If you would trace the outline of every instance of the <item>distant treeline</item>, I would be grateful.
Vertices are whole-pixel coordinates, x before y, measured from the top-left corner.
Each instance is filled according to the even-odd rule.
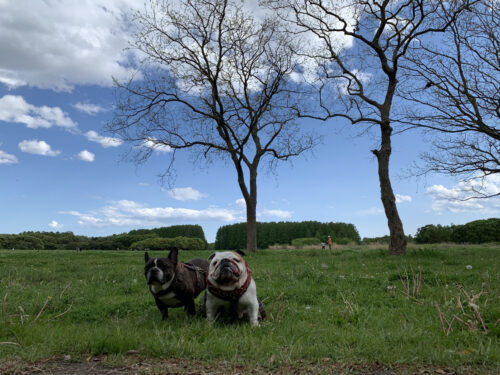
[[[151,244],[151,250],[155,249],[160,244],[168,247],[175,246],[179,248],[188,250],[195,249],[205,249],[207,244],[202,227],[198,225],[176,225],[178,226],[165,227],[150,229],[133,230],[127,233],[117,234],[109,236],[97,237],[90,237],[72,234],[74,232],[25,232],[18,234],[0,234],[0,248],[31,249],[53,250],[62,249],[77,249],[86,250],[90,249],[103,250],[130,249],[134,248],[139,249],[148,248]],[[170,241],[161,241],[166,238]],[[159,238],[159,242],[154,240]]]
[[[38,249],[53,250],[64,249],[99,250],[138,249],[163,250],[173,246],[187,250],[201,250],[209,248],[202,227],[198,225],[179,225],[150,229],[131,230],[131,232],[100,237],[91,237],[76,235],[71,232],[25,232],[18,234],[0,234],[0,249]],[[274,245],[297,245],[303,242],[326,242],[329,235],[336,244],[347,244],[353,242],[360,243],[360,238],[354,224],[338,223],[323,223],[315,221],[305,221],[303,222],[277,222],[257,223],[257,230],[258,248],[264,249]],[[418,229],[415,237],[408,236],[406,240],[418,243],[438,243],[442,242],[471,243],[500,242],[500,218],[492,218],[485,220],[478,220],[462,225],[427,225]],[[215,250],[246,248],[246,223],[221,226],[216,234]],[[388,243],[389,236],[373,238],[364,238],[361,244],[378,243]]]
[[[418,229],[414,240],[418,243],[438,243],[443,242],[466,243],[474,243],[474,244],[490,242],[500,242],[500,218],[489,218],[491,219],[473,221],[463,225],[452,225],[448,226],[434,225],[427,225]]]
[[[353,224],[328,222],[330,223],[323,223],[315,221],[304,221],[302,222],[257,222],[257,248],[264,249],[276,244],[291,244],[293,239],[302,238],[317,238],[318,242],[322,241],[326,242],[329,234],[333,241],[352,242],[359,242],[360,238],[357,230]],[[215,245],[215,250],[226,249],[245,249],[246,245],[246,223],[239,223],[220,227],[217,231]]]

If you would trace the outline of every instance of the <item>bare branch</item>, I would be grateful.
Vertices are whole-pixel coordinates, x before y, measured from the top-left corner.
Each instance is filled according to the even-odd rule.
[[[426,165],[422,171],[458,175],[470,179],[500,173],[500,43],[497,32],[500,28],[500,6],[497,1],[483,0],[472,3],[462,15],[450,19],[450,31],[437,41],[422,44],[410,54],[405,69],[407,80],[413,83],[400,91],[402,97],[410,102],[405,113],[401,115],[399,122],[411,127],[435,131],[441,134],[435,143],[435,153],[422,155]],[[476,191],[474,196],[484,198],[484,193]],[[413,110],[416,102],[420,106],[418,111]]]

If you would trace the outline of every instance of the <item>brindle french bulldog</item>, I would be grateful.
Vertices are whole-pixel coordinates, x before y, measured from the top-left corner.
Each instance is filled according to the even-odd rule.
[[[150,258],[148,252],[145,253],[145,275],[148,286],[162,315],[164,321],[168,316],[168,308],[183,307],[189,315],[195,315],[195,298],[207,287],[206,278],[209,266],[209,262],[204,259],[194,259],[187,262],[178,262],[178,249],[173,247],[167,257],[160,257]]]

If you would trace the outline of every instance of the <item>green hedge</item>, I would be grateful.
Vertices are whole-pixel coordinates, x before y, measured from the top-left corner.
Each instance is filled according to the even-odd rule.
[[[203,246],[197,244],[197,248],[204,249],[207,245],[202,227],[199,225],[175,225],[175,226],[147,229],[132,230],[128,233],[114,234],[109,236],[95,237],[91,237],[76,235],[72,232],[35,232],[31,231],[18,234],[0,234],[0,248],[60,250],[63,249],[75,250],[77,248],[84,250],[105,250],[128,249],[135,243],[146,239],[158,237],[163,238],[173,238],[177,237],[198,238],[203,242]]]
[[[166,238],[184,237],[193,238],[199,238],[206,242],[204,231],[200,225],[176,225],[172,226],[149,229],[132,230],[127,234],[132,235],[139,235],[156,236]]]
[[[206,247],[206,242],[199,238],[178,237],[172,238],[165,238],[158,237],[154,238],[150,238],[135,242],[129,247],[132,249],[137,249],[141,250],[145,249],[154,250],[166,250],[170,248],[175,247],[185,250],[204,250]]]

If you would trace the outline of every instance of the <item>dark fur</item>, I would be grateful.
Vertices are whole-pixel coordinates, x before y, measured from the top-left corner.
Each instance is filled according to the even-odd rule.
[[[174,292],[176,299],[181,301],[174,305],[167,305],[160,299],[160,295],[151,291],[156,304],[162,315],[164,321],[168,316],[168,309],[183,306],[189,315],[195,315],[195,299],[202,291],[206,289],[206,276],[208,272],[209,262],[204,259],[195,259],[185,262],[183,272],[180,272],[181,267],[178,262],[178,248],[172,248],[167,258],[157,258],[157,265],[165,273],[169,275],[167,280],[171,279],[172,273],[176,273],[174,279],[168,290]],[[154,265],[154,258],[150,258],[147,252],[145,254],[145,275],[148,280],[148,272]],[[197,271],[190,266],[199,267]]]

